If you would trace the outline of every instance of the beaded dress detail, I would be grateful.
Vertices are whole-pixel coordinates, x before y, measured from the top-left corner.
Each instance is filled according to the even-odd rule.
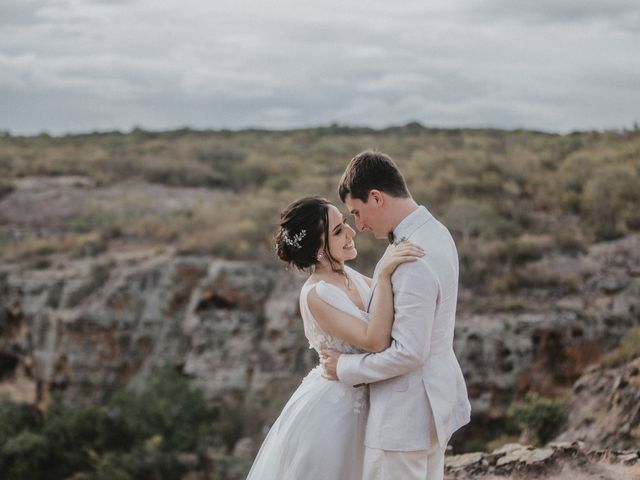
[[[342,311],[356,317],[361,318],[364,322],[368,322],[368,313],[361,310],[353,303],[346,293],[333,284],[321,280],[313,284],[305,284],[302,289],[300,297],[300,309],[304,324],[305,335],[309,342],[309,347],[319,352],[323,348],[331,348],[344,353],[362,353],[362,351],[339,338],[324,332],[313,317],[308,307],[307,298],[309,292],[315,288],[316,292],[321,299]],[[364,304],[366,296],[361,293],[369,290],[361,276],[348,267],[345,267],[351,280],[361,294]]]
[[[364,454],[364,441],[368,404],[368,386],[355,388],[323,377],[320,365],[309,372],[287,403],[265,439],[246,480],[324,480],[328,479],[361,480]],[[336,308],[364,322],[368,321],[368,314],[357,307],[345,292],[338,287],[325,281],[306,283],[302,288],[300,296],[300,310],[309,347],[317,351],[323,348],[332,348],[344,353],[362,353],[359,349],[324,331],[315,320],[308,307],[307,298],[310,291],[315,289],[319,297]],[[345,266],[345,271],[358,291],[364,305],[368,302],[369,288],[362,276],[352,269]]]

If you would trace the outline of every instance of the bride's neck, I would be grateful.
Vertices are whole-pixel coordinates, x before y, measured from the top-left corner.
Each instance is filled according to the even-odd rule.
[[[321,278],[324,276],[327,280],[332,277],[334,278],[334,282],[341,278],[347,290],[352,290],[352,285],[348,275],[344,269],[344,262],[335,262],[334,265],[335,267],[336,263],[339,267],[341,269],[337,271],[333,269],[331,264],[329,262],[317,266],[315,270],[311,275],[317,275]]]
[[[344,266],[345,268],[344,262],[337,262],[333,263],[339,267],[340,271],[336,271],[334,270],[329,262],[325,262],[327,263],[322,263],[316,266],[314,273],[323,274],[341,274],[340,270],[341,271],[344,272]]]

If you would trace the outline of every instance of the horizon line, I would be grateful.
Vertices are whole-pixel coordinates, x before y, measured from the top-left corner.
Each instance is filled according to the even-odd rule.
[[[138,132],[155,134],[172,133],[183,131],[198,133],[241,133],[246,132],[283,133],[310,130],[325,130],[330,129],[350,131],[359,130],[366,130],[372,132],[383,132],[387,130],[402,129],[420,129],[428,131],[455,131],[459,130],[472,131],[525,132],[561,136],[588,133],[622,133],[640,130],[639,121],[633,121],[631,127],[614,127],[583,129],[578,128],[564,131],[521,126],[515,127],[500,127],[489,125],[434,126],[425,125],[418,121],[410,121],[403,124],[393,124],[383,127],[374,127],[370,126],[335,122],[295,127],[274,127],[256,126],[234,127],[198,127],[187,125],[157,129],[136,125],[127,128],[79,130],[72,130],[60,133],[52,133],[46,129],[31,133],[23,132],[14,132],[7,128],[0,128],[0,137],[20,138],[37,137],[44,137],[61,138],[75,136],[83,136],[117,134],[126,135]]]

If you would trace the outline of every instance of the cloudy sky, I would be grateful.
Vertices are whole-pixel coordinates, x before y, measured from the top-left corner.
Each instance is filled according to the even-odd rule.
[[[189,126],[197,128],[292,127],[325,125],[332,123],[380,127],[416,121],[435,127],[486,126],[505,128],[530,128],[562,132],[575,130],[631,127],[640,117],[640,0],[405,0],[399,1],[283,0],[0,0],[0,129],[25,134],[45,131],[56,134],[97,130],[127,130],[135,126],[156,130]]]

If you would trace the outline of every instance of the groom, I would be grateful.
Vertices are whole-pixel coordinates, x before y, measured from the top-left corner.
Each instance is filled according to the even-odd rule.
[[[453,340],[458,284],[458,260],[456,247],[448,230],[423,206],[419,206],[411,197],[401,173],[389,156],[378,152],[365,151],[353,158],[345,170],[339,185],[339,195],[355,219],[358,231],[370,230],[376,238],[390,240],[389,252],[399,242],[405,239],[424,248],[426,255],[417,261],[400,265],[392,276],[395,315],[391,345],[381,353],[343,354],[333,350],[323,350],[320,355],[325,377],[356,387],[370,383],[370,408],[366,430],[364,479],[441,480],[444,474],[444,454],[450,435],[470,420],[470,406],[463,376],[453,350]],[[375,296],[375,274],[370,297]]]

